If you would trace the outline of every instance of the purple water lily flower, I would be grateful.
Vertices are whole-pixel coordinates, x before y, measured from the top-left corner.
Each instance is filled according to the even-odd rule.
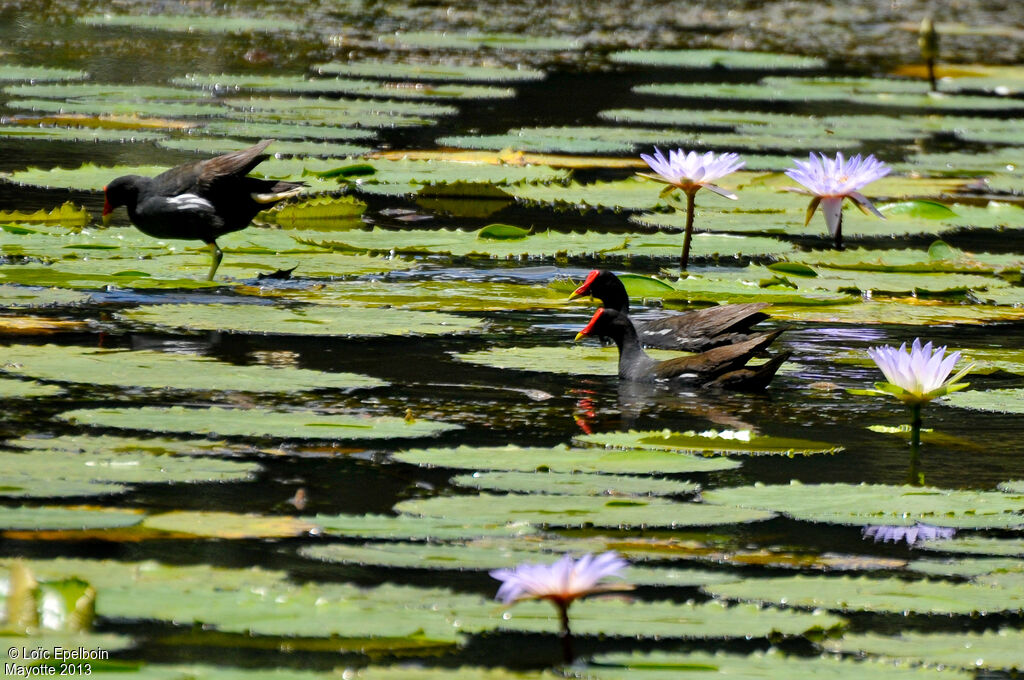
[[[654,155],[641,154],[641,158],[654,170],[654,174],[639,172],[640,176],[668,185],[660,193],[664,197],[679,189],[687,196],[687,216],[683,248],[680,260],[681,273],[687,269],[693,224],[695,195],[701,188],[705,188],[723,197],[736,200],[737,195],[714,184],[715,181],[742,168],[745,164],[738,154],[730,152],[719,155],[709,151],[701,155],[694,151],[687,152],[681,149],[670,151],[667,158],[656,146]]]
[[[876,542],[896,542],[905,541],[910,548],[917,544],[933,540],[944,540],[952,538],[956,532],[955,528],[941,527],[921,523],[917,523],[913,526],[901,526],[873,525],[865,527],[862,531],[864,537],[871,538]]]
[[[921,404],[965,387],[967,383],[958,382],[974,365],[968,366],[952,377],[948,377],[961,357],[960,352],[954,352],[946,356],[946,347],[933,348],[931,341],[922,345],[920,339],[915,339],[909,352],[905,342],[898,348],[886,346],[868,348],[868,354],[885,376],[888,383],[876,383],[876,390],[896,397],[908,405]]]
[[[507,604],[526,599],[546,599],[567,605],[576,599],[592,593],[621,589],[620,585],[599,583],[605,578],[616,575],[629,564],[613,550],[599,555],[586,554],[577,561],[567,554],[553,564],[537,564],[527,563],[519,565],[513,569],[500,569],[489,572],[491,576],[503,582],[495,597]]]
[[[786,170],[785,174],[806,188],[789,190],[813,196],[806,213],[805,227],[809,222],[820,204],[830,233],[833,237],[837,249],[842,249],[842,202],[848,197],[866,214],[872,214],[882,219],[886,219],[860,191],[864,186],[889,174],[892,169],[872,155],[864,157],[858,154],[846,160],[840,151],[833,160],[821,153],[816,156],[812,151],[807,162],[793,159],[798,168]]]
[[[555,605],[559,613],[564,662],[571,664],[574,658],[568,612],[570,604],[577,599],[593,593],[630,589],[629,585],[601,583],[604,578],[617,576],[629,563],[614,551],[609,551],[596,556],[589,553],[576,560],[568,553],[553,564],[524,563],[512,569],[499,569],[489,572],[492,577],[502,582],[495,598],[507,604],[530,599],[547,599]]]

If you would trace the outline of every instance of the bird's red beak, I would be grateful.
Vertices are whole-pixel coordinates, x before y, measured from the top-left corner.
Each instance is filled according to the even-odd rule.
[[[110,214],[112,213],[113,209],[106,194],[106,187],[104,187],[104,206],[101,214],[104,226],[108,225],[110,221]]]
[[[588,275],[582,284],[569,296],[569,300],[589,294],[589,289],[593,282],[597,277],[599,273],[598,270],[593,270]]]
[[[578,341],[587,336],[592,332],[598,320],[604,312],[604,308],[598,308],[588,324],[576,335],[574,341],[578,342]]]

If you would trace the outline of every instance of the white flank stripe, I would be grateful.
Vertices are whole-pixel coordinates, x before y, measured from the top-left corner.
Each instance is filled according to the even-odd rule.
[[[173,205],[179,210],[213,209],[213,204],[201,197],[195,194],[188,193],[171,197],[167,199],[169,203]]]

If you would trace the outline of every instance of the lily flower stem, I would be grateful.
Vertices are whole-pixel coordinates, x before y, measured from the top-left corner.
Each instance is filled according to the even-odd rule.
[[[938,92],[937,82],[935,74],[935,62],[934,58],[930,57],[926,59],[927,72],[930,85],[930,92]]]
[[[556,605],[559,611],[561,627],[561,631],[559,636],[562,644],[563,658],[564,663],[568,666],[574,662],[575,657],[572,640],[572,636],[570,628],[567,603],[558,602]]]
[[[684,274],[687,271],[690,248],[693,226],[695,207],[695,198],[696,190],[686,191],[687,203],[687,209],[683,247],[680,262],[680,275]]]
[[[923,475],[920,471],[920,448],[921,414],[921,403],[911,405],[912,412],[911,433],[911,464],[910,468],[909,481],[911,485],[923,485],[924,481]]]
[[[840,209],[838,220],[834,237],[834,245],[835,249],[841,251],[843,250],[842,237],[842,225],[843,217],[842,212]]]

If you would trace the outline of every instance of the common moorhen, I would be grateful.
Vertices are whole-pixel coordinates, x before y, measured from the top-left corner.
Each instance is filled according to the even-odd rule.
[[[761,311],[769,305],[765,303],[743,303],[716,306],[650,320],[632,320],[642,344],[649,347],[661,349],[674,349],[699,352],[718,346],[740,342],[751,338],[750,327],[770,317]],[[616,274],[606,270],[592,270],[582,284],[570,295],[570,299],[587,295],[599,299],[604,307],[628,314],[630,305],[626,288]]]
[[[158,238],[200,240],[211,246],[213,261],[207,278],[211,281],[224,255],[215,242],[219,236],[246,228],[257,213],[284,199],[297,195],[305,184],[300,182],[269,180],[245,176],[270,155],[262,152],[275,140],[269,139],[242,150],[172,168],[152,178],[135,175],[120,176],[104,187],[105,202],[102,214],[105,225],[112,211],[122,205],[126,206],[130,220],[143,233]]]
[[[610,337],[617,345],[619,353],[618,374],[621,379],[639,382],[667,382],[705,387],[714,386],[740,390],[759,390],[765,388],[774,376],[781,364],[791,355],[788,351],[780,354],[763,364],[751,367],[746,366],[747,362],[767,348],[784,329],[757,335],[741,342],[714,348],[698,354],[658,361],[646,354],[641,346],[635,329],[628,316],[608,308],[599,308],[586,327],[576,335],[577,341],[586,336]]]

